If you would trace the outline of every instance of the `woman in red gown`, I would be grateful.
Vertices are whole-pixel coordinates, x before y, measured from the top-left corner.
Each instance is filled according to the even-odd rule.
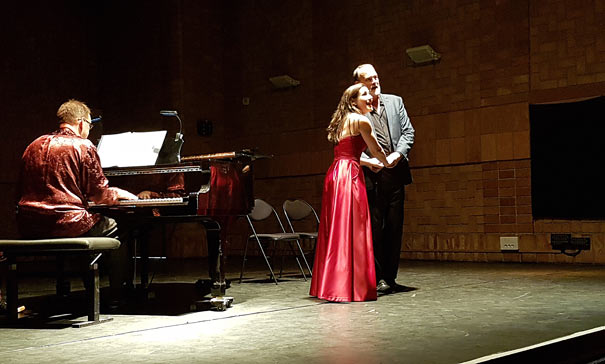
[[[377,296],[375,271],[370,218],[364,178],[360,162],[361,153],[367,148],[388,168],[386,156],[376,139],[370,121],[363,114],[372,111],[372,97],[368,89],[361,84],[356,84],[346,89],[328,127],[328,140],[334,143],[334,160],[326,174],[323,191],[321,215],[311,284],[310,295],[330,301],[341,302],[376,300]]]

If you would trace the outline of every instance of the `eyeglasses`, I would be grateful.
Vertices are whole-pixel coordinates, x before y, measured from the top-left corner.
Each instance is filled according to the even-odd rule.
[[[93,129],[94,125],[91,121],[84,119],[81,120],[89,124],[89,129]]]

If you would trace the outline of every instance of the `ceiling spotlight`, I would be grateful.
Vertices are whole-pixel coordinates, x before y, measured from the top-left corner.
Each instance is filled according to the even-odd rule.
[[[269,80],[273,85],[275,88],[280,89],[294,87],[298,86],[300,83],[300,81],[294,79],[288,75],[279,75],[281,76],[277,76],[269,78]]]
[[[430,45],[423,45],[418,47],[410,48],[406,49],[406,52],[410,59],[416,64],[421,64],[438,61],[442,56],[434,50]]]

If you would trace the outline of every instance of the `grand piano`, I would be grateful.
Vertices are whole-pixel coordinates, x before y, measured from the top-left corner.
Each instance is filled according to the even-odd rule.
[[[152,191],[152,198],[135,200],[125,200],[114,206],[92,205],[92,209],[117,219],[119,226],[126,226],[133,231],[143,232],[151,225],[162,223],[200,222],[204,227],[207,234],[211,303],[214,307],[223,310],[230,306],[233,299],[225,296],[227,285],[225,279],[223,250],[222,245],[226,240],[226,234],[230,224],[239,216],[248,214],[253,206],[253,161],[260,156],[249,150],[211,154],[183,157],[168,156],[168,160],[174,162],[141,167],[103,168],[111,186],[119,187],[135,193],[145,190]],[[140,245],[140,268],[141,286],[145,289],[148,284],[148,268],[149,252],[147,243],[143,240]]]

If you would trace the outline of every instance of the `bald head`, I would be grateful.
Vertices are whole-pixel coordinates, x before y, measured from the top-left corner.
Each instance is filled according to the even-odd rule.
[[[61,127],[67,127],[83,138],[87,138],[92,126],[89,106],[80,101],[71,99],[59,106],[57,113],[58,118],[60,119]]]
[[[78,100],[70,99],[62,104],[59,108],[57,112],[57,116],[60,120],[61,123],[77,124],[79,119],[89,116],[91,112],[88,106],[84,103]]]
[[[353,73],[353,78],[355,83],[362,83],[367,87],[374,98],[377,99],[377,96],[381,94],[380,82],[376,71],[371,64],[362,64],[355,69]]]

